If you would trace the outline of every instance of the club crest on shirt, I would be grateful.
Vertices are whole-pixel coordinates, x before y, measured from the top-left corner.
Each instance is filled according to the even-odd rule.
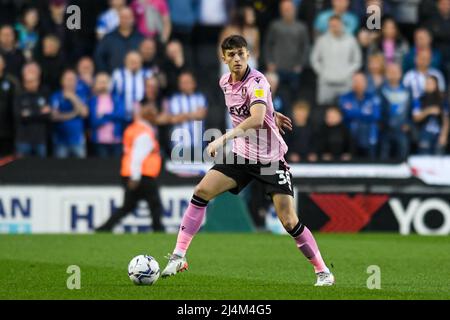
[[[247,94],[247,87],[242,87],[241,94],[242,98],[245,98]]]

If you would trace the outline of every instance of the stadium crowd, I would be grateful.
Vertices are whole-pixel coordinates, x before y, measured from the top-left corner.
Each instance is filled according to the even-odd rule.
[[[450,0],[286,0],[282,1],[268,0],[243,1],[231,0],[79,0],[0,0],[0,155],[74,157],[119,157],[122,151],[122,133],[141,104],[153,104],[159,110],[158,133],[164,156],[169,158],[173,144],[170,133],[177,128],[188,130],[197,138],[207,128],[227,128],[230,124],[218,83],[219,76],[228,70],[220,60],[219,44],[227,35],[240,34],[246,38],[251,53],[250,66],[265,72],[270,83],[275,109],[293,118],[294,130],[285,136],[289,146],[288,161],[348,161],[352,159],[401,160],[412,154],[448,154],[449,120],[448,84],[450,80]],[[81,10],[81,29],[68,29],[66,22],[70,15],[65,9],[71,5],[78,5]],[[368,29],[366,7],[374,4],[381,8],[381,27]],[[206,143],[194,139],[186,143],[201,150]]]

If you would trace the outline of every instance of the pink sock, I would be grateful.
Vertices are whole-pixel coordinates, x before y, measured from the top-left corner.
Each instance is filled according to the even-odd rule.
[[[330,272],[326,265],[321,256],[319,249],[315,240],[312,234],[308,228],[304,225],[304,229],[301,234],[294,238],[296,242],[297,246],[300,250],[311,263],[314,267],[315,273],[322,272]]]
[[[206,201],[194,195],[190,203],[183,216],[178,235],[177,242],[175,249],[173,253],[179,256],[184,257],[189,246],[194,236],[199,230],[201,226],[203,220],[206,213],[206,209],[208,201]]]

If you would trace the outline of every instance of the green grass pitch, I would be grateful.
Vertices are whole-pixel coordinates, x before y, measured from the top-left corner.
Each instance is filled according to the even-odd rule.
[[[127,276],[127,264],[133,256],[144,253],[154,256],[163,268],[166,262],[163,256],[173,249],[176,235],[158,234],[124,235],[101,234],[94,235],[0,235],[0,299],[177,299],[181,300],[202,299],[450,299],[450,237],[401,236],[390,234],[316,234],[322,253],[328,264],[333,264],[333,271],[337,280],[337,286],[317,288],[313,286],[315,278],[311,265],[305,260],[289,237],[266,234],[216,234],[200,233],[193,241],[188,257],[190,270],[168,279],[159,279],[154,286],[134,286]],[[66,272],[68,265],[78,265],[81,270],[81,290],[67,290],[66,281],[69,276]],[[369,290],[366,285],[368,276],[367,269],[371,264],[381,267],[381,290]]]

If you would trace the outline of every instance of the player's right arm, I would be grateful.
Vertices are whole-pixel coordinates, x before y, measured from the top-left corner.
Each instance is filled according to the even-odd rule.
[[[254,129],[259,129],[263,126],[266,113],[266,105],[263,103],[254,103],[250,108],[250,116],[237,126],[233,129],[212,142],[208,146],[207,151],[210,156],[215,156],[217,150],[227,143],[228,141],[246,135],[247,130]]]

